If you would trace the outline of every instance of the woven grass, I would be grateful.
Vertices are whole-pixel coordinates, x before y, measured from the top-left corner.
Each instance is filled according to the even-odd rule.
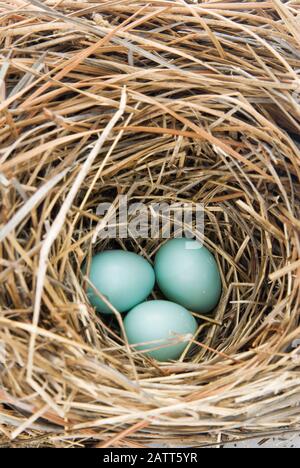
[[[0,182],[1,200],[0,223],[0,446],[54,446],[141,447],[151,443],[198,446],[297,430],[300,424],[299,294],[300,262],[300,7],[298,1],[235,2],[145,1],[6,0],[0,3]],[[97,235],[102,223],[95,210],[101,201],[117,203],[120,195],[128,195],[129,201],[182,201],[205,204],[206,223],[205,244],[216,253],[222,272],[224,295],[214,317],[199,320],[199,329],[192,346],[176,363],[159,363],[129,348],[116,320],[97,316],[88,302],[82,264],[91,254],[113,246],[138,252],[153,262],[160,240],[102,240]]]

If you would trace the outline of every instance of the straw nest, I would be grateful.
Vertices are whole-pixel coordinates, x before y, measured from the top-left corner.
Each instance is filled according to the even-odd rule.
[[[300,421],[299,300],[300,250],[300,152],[299,147],[300,107],[299,3],[295,1],[237,2],[166,0],[141,1],[9,0],[1,2],[0,111],[0,187],[1,191],[0,246],[0,445],[93,446],[140,447],[150,443],[197,446],[298,429]],[[129,348],[115,321],[96,315],[87,300],[82,264],[93,253],[114,246],[138,252],[152,261],[160,240],[102,240],[97,235],[103,221],[95,211],[101,201],[116,203],[123,193],[132,201],[183,201],[205,204],[206,221],[205,244],[216,252],[223,275],[224,295],[214,317],[199,321],[199,330],[188,353],[175,363],[158,363]]]

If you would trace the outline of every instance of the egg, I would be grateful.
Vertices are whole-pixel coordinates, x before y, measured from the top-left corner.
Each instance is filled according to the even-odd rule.
[[[165,243],[160,249],[156,255],[155,262],[155,270],[157,283],[160,289],[168,299],[181,305],[190,310],[204,314],[208,313],[216,307],[220,299],[222,288],[220,272],[216,261],[212,253],[197,241],[184,238],[176,238]]]
[[[113,250],[111,251],[105,251],[96,255],[92,259],[89,274],[89,278],[94,287],[120,312],[128,311],[138,304],[144,301],[150,295],[155,283],[155,274],[153,269],[149,262],[142,257],[134,253],[120,250]],[[90,302],[96,309],[99,312],[108,314],[113,312],[95,292],[90,286],[87,293]]]
[[[134,345],[143,343],[134,347],[138,350],[150,350],[145,353],[159,361],[165,361],[178,359],[187,346],[189,337],[183,342],[176,342],[180,336],[190,334],[194,335],[197,329],[197,322],[191,313],[181,306],[171,302],[159,300],[155,300],[142,303],[131,310],[124,319],[124,325],[129,344]],[[172,340],[174,344],[168,345]],[[153,343],[146,344],[148,341]]]

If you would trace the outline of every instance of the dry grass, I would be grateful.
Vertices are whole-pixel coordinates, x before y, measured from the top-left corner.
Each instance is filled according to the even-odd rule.
[[[299,336],[300,215],[300,7],[297,1],[236,2],[144,1],[7,0],[0,2],[0,185],[1,197],[0,226],[0,444],[15,446],[120,446],[136,447],[155,442],[195,446],[300,428],[300,353],[291,346]],[[96,237],[101,221],[94,212],[100,200],[117,202],[120,195],[126,193],[131,201],[177,200],[206,203],[206,244],[216,251],[223,272],[224,296],[214,320],[200,321],[194,348],[178,362],[160,364],[129,350],[114,324],[96,315],[87,301],[81,267],[85,258],[111,244]],[[135,250],[152,260],[160,241],[116,241],[120,248]]]

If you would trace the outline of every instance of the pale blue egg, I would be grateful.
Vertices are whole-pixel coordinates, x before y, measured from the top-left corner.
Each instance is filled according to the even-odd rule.
[[[128,340],[130,344],[134,345],[140,343],[144,343],[134,347],[139,350],[148,350],[146,354],[160,361],[174,360],[179,358],[188,344],[188,340],[194,335],[197,329],[197,323],[192,314],[180,305],[171,302],[156,300],[142,303],[129,312],[124,320],[124,325]],[[185,337],[185,341],[180,341],[179,337]]]
[[[216,261],[212,253],[197,241],[184,238],[177,238],[169,241],[161,247],[156,256],[155,261],[155,267],[156,279],[159,287],[166,297],[166,298],[183,306],[190,310],[204,314],[208,313],[216,307],[220,299],[222,288],[220,272]]]
[[[94,287],[120,312],[124,312],[129,310],[146,299],[151,293],[155,283],[155,276],[153,268],[148,261],[141,256],[134,253],[120,250],[114,250],[112,251],[105,251],[94,256],[92,260],[89,274],[89,278]],[[109,314],[113,312],[96,293],[89,287],[87,292],[89,300],[98,312],[107,313]]]

